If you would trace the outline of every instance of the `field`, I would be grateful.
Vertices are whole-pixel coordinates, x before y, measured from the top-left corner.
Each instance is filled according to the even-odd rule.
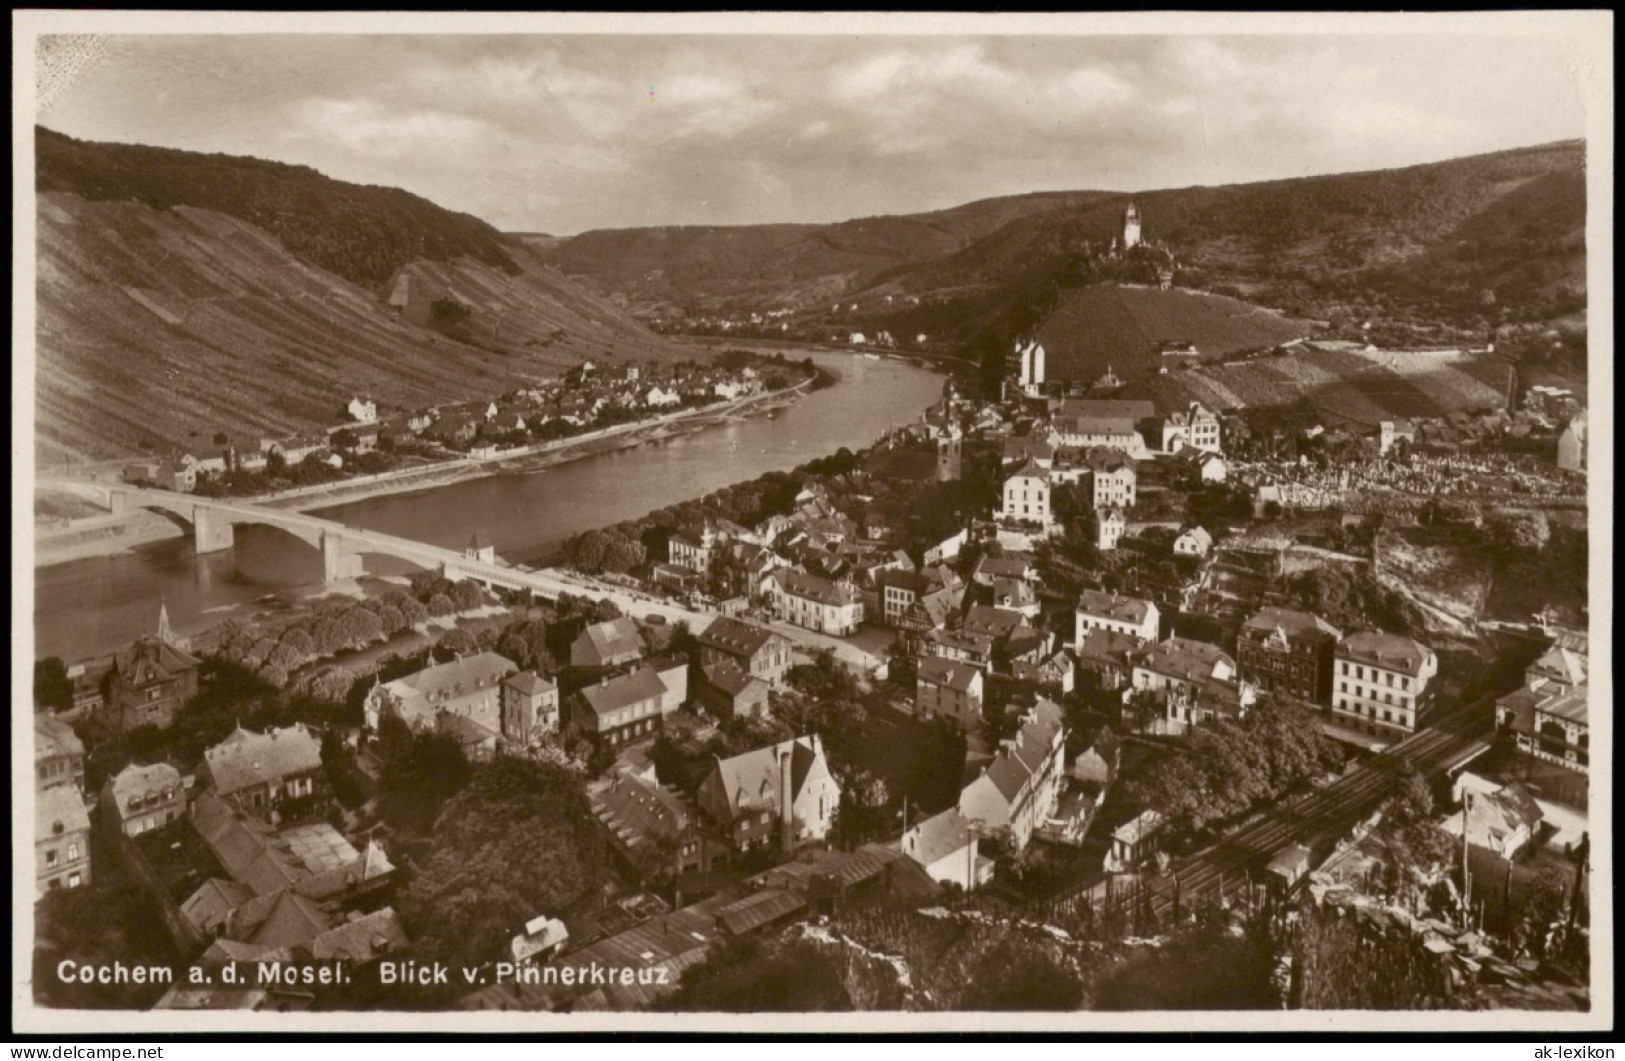
[[[590,359],[682,360],[692,355],[634,324],[612,305],[580,290],[517,248],[515,274],[465,258],[452,263],[415,263],[402,270],[425,301],[451,293],[471,309],[465,343],[400,318],[377,293],[293,257],[266,231],[227,215],[186,207],[161,211],[131,202],[88,201],[64,192],[40,195],[37,288],[37,459],[41,465],[116,457],[146,450],[212,453],[215,432],[250,441],[329,426],[352,394],[369,393],[388,411],[498,394]]]
[[[1163,365],[1178,366],[1193,359],[1158,355],[1159,342],[1193,342],[1202,361],[1241,351],[1264,348],[1310,334],[1312,325],[1227,297],[1177,289],[1164,291],[1148,287],[1103,284],[1063,291],[1054,310],[1034,332],[1047,351],[1047,376],[1093,382],[1110,369],[1127,378],[1155,372]]]
[[[1134,383],[1127,396],[1152,398],[1160,407],[1177,408],[1193,400],[1220,411],[1308,404],[1326,425],[1373,428],[1383,419],[1440,417],[1457,412],[1504,407],[1506,391],[1486,381],[1495,376],[1494,365],[1472,355],[1406,351],[1354,351],[1302,349],[1295,352],[1230,363],[1207,365]]]

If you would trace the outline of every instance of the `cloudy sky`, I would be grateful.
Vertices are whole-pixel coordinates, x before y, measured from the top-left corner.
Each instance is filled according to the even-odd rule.
[[[41,96],[40,123],[72,136],[249,155],[305,164],[342,180],[399,186],[508,230],[567,234],[598,227],[831,220],[933,209],[993,196],[1048,189],[1140,190],[1387,167],[1581,136],[1586,125],[1572,54],[1556,39],[1503,36],[1214,37],[590,36],[252,36],[115,36],[65,51]]]

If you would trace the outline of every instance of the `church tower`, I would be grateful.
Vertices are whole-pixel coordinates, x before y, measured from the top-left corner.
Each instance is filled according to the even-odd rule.
[[[1125,210],[1122,226],[1122,248],[1125,252],[1141,243],[1141,219],[1137,206],[1131,202]]]

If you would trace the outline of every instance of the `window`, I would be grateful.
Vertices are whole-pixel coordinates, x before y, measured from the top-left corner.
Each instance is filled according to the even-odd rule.
[[[58,852],[55,848],[46,851],[45,861],[47,866],[56,866],[58,859]]]
[[[80,872],[76,871],[69,874],[67,881],[67,887],[72,888],[76,888],[81,885],[82,879]]]
[[[77,861],[80,857],[80,852],[78,843],[74,842],[69,844],[67,850],[67,861]]]

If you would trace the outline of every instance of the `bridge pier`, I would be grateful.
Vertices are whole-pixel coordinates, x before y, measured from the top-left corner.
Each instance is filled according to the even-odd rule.
[[[361,555],[345,544],[341,536],[325,531],[321,537],[321,549],[323,557],[324,577],[324,584],[360,577],[364,572]]]
[[[195,550],[199,555],[231,549],[234,545],[234,532],[233,525],[229,518],[209,508],[198,506],[192,510],[192,520],[194,531]]]
[[[107,507],[113,515],[122,515],[129,511],[129,498],[127,494],[116,490],[108,490],[107,495]]]

